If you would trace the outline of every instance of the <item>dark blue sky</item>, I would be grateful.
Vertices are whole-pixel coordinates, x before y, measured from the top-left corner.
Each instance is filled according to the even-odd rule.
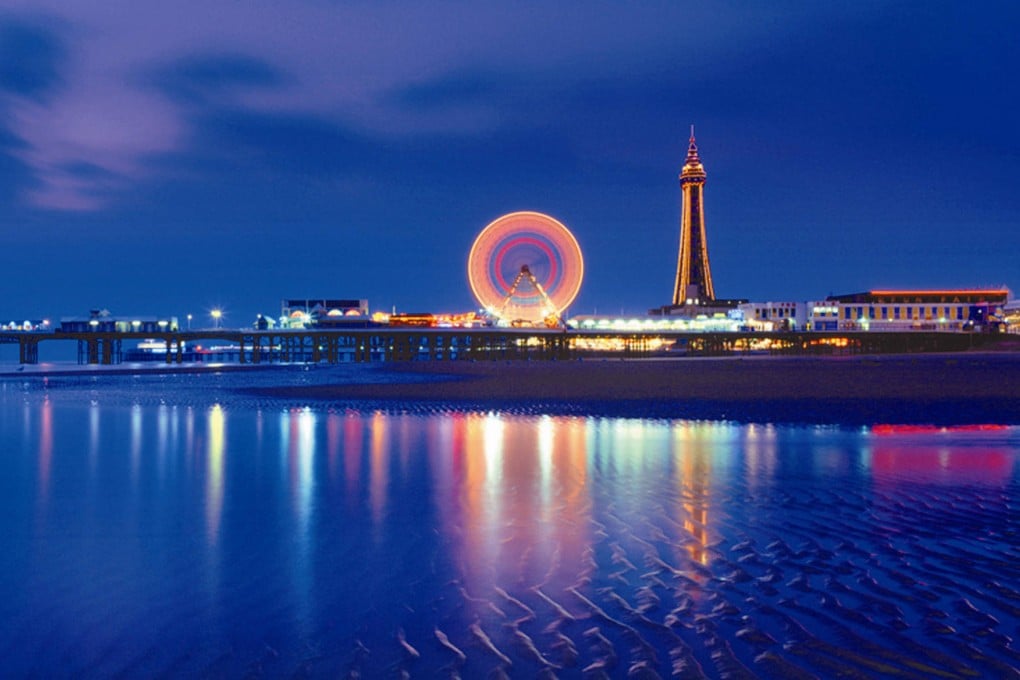
[[[111,3],[0,0],[0,319],[59,317],[102,306],[120,314],[196,314],[222,305],[232,326],[250,323],[257,312],[277,314],[282,296],[367,297],[373,309],[466,310],[474,307],[464,267],[473,239],[489,221],[511,210],[547,211],[574,231],[586,258],[586,277],[572,313],[642,311],[670,300],[677,252],[680,170],[692,122],[709,179],[705,191],[709,249],[717,296],[800,301],[875,287],[1020,286],[1020,136],[1018,128],[1020,53],[1014,30],[1020,15],[1012,3],[743,3],[423,3],[239,2]]]

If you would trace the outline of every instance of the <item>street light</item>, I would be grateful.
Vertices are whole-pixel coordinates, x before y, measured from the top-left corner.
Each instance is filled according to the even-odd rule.
[[[187,327],[190,332],[191,328],[191,323],[193,316],[191,313],[187,314],[187,322],[188,326]]]
[[[219,329],[219,323],[223,313],[222,310],[218,309],[213,309],[210,313],[214,321],[214,328]]]

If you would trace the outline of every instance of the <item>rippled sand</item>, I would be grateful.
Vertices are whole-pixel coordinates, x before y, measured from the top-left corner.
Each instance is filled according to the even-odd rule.
[[[909,355],[833,358],[799,357],[716,358],[673,360],[591,360],[564,362],[413,362],[377,367],[384,380],[360,380],[357,376],[332,383],[259,387],[248,390],[253,395],[320,402],[375,401],[433,405],[449,404],[537,412],[595,413],[642,417],[676,417],[768,422],[873,423],[1020,422],[1020,353],[985,354]]]

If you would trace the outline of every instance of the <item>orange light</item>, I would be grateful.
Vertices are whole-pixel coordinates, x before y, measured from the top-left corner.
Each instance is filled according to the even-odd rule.
[[[933,295],[1007,295],[1009,291],[1005,289],[949,289],[947,290],[873,290],[869,293],[877,296],[910,296]]]

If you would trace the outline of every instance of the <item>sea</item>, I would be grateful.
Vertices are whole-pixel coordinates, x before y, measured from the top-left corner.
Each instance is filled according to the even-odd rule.
[[[16,376],[0,378],[0,672],[4,677],[443,678],[1020,678],[1020,427],[1015,423],[767,422],[670,418],[656,408],[623,416],[565,408],[380,402],[305,402],[252,395],[251,387],[389,379],[344,366],[310,371],[297,367],[203,374]]]

